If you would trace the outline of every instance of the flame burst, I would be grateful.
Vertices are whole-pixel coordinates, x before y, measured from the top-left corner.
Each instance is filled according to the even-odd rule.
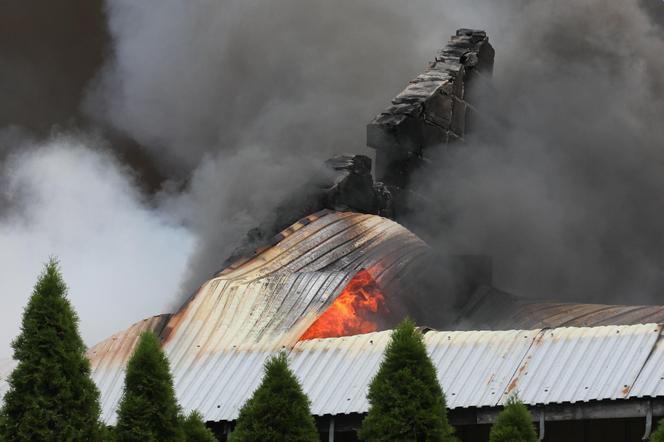
[[[352,279],[333,303],[309,328],[300,338],[300,340],[334,337],[348,336],[376,331],[379,327],[370,318],[380,312],[387,312],[384,302],[384,296],[368,271],[362,269]]]

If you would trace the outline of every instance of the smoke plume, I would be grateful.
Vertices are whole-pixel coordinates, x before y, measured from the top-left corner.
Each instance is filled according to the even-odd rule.
[[[402,84],[425,64],[426,58],[416,49],[422,29],[401,15],[405,10],[395,2],[343,0],[339,2],[290,0],[276,4],[252,1],[197,2],[110,0],[106,5],[115,50],[96,80],[84,107],[99,122],[138,140],[170,180],[169,187],[185,190],[170,207],[187,208],[179,211],[187,224],[197,233],[199,246],[191,261],[182,293],[188,294],[216,270],[248,229],[260,223],[333,153],[369,153],[365,145],[365,123]]]
[[[416,222],[438,223],[440,234],[431,240],[445,250],[493,254],[498,285],[522,294],[623,302],[651,302],[662,285],[662,207],[663,83],[662,1],[634,3],[604,0],[554,1],[364,0],[286,0],[276,3],[233,0],[195,2],[111,0],[76,2],[69,6],[32,1],[2,3],[0,7],[0,85],[0,237],[4,298],[2,342],[16,334],[17,317],[41,264],[51,253],[59,256],[89,343],[140,318],[174,306],[218,268],[246,230],[271,215],[275,206],[308,179],[317,164],[336,152],[365,153],[365,125],[417,73],[458,27],[486,28],[497,51],[494,86],[483,97],[485,122],[457,153],[440,159],[440,168],[423,175],[417,190],[426,201]]]
[[[554,2],[512,2],[508,9],[513,15],[490,35],[497,49],[495,79],[475,100],[482,105],[484,116],[476,133],[457,151],[438,156],[432,170],[421,176],[416,191],[420,198],[416,204],[422,217],[415,222],[437,225],[436,242],[442,247],[454,251],[490,254],[494,259],[498,286],[523,295],[604,303],[659,303],[664,286],[664,127],[661,122],[664,111],[664,37],[647,13],[635,3],[593,0],[570,3]],[[661,14],[664,4],[654,2],[650,6]]]

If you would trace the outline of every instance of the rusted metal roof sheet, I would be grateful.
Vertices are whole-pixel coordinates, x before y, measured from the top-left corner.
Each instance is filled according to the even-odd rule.
[[[563,328],[544,330],[537,336],[507,388],[500,403],[505,402],[511,392],[518,392],[519,397],[527,404],[536,404],[585,402],[590,400],[621,399],[629,397],[630,392],[657,342],[660,337],[661,327],[655,324],[644,324],[628,326],[607,326],[587,328]]]
[[[661,326],[656,324],[643,325],[510,331],[427,332],[424,337],[427,350],[437,370],[439,381],[446,394],[449,408],[490,407],[503,404],[509,395],[516,391],[525,404],[539,405],[664,396],[664,341],[661,337]],[[349,337],[301,341],[293,344],[245,346],[210,352],[192,343],[202,353],[187,364],[178,364],[178,357],[169,351],[178,397],[185,410],[198,409],[207,421],[234,421],[239,409],[260,383],[264,360],[279,350],[288,352],[291,366],[311,401],[311,408],[314,415],[364,413],[369,406],[366,396],[369,385],[379,366],[391,332],[385,331]],[[112,423],[122,387],[123,365],[110,357],[114,352],[109,348],[97,346],[94,378],[102,393],[103,419]],[[128,354],[141,330],[160,327],[158,318],[151,318],[116,336],[113,344],[126,349],[122,354]],[[107,369],[99,370],[103,360]]]
[[[521,306],[514,311],[510,318],[502,321],[505,327],[512,320],[521,326],[531,327],[535,324],[548,327],[574,326],[579,327],[592,327],[608,325],[628,325],[650,323],[664,323],[664,306],[641,306],[559,303],[529,303]]]
[[[578,303],[566,303],[538,300],[516,296],[496,289],[492,287],[484,286],[476,291],[459,316],[460,328],[471,324],[475,328],[502,330],[513,328],[525,329],[563,327],[592,327],[608,325],[630,325],[650,323],[664,323],[664,306],[648,305],[613,305]]]

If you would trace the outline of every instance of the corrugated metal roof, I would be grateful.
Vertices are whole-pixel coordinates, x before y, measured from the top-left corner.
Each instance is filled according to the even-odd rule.
[[[526,405],[539,405],[664,396],[664,340],[661,336],[661,326],[656,324],[583,328],[566,328],[520,331],[483,331],[449,332],[429,331],[424,337],[428,352],[437,370],[439,381],[446,394],[449,409],[500,406],[512,392],[517,392]],[[310,399],[314,415],[363,413],[367,411],[369,406],[366,396],[369,385],[379,366],[391,332],[385,331],[349,337],[301,341],[284,348],[289,354],[290,364]],[[261,382],[264,359],[280,350],[275,346],[223,350],[198,359],[189,366],[177,366],[175,357],[169,354],[174,370],[176,391],[185,410],[199,409],[206,420],[234,420],[240,407]],[[106,422],[112,422],[122,386],[122,367],[114,361],[107,365],[106,377],[100,377],[98,369],[94,378],[102,392],[103,415]],[[150,321],[138,324],[125,333],[116,335],[116,345],[128,349],[132,347],[140,330],[150,326]]]
[[[489,406],[495,406],[540,330],[528,331],[486,332],[445,332],[429,331],[424,337],[428,352],[437,369],[438,379],[446,394],[449,408]],[[383,358],[383,353],[390,337],[390,331],[341,338],[323,339],[299,342],[289,354],[291,367],[301,381],[304,390],[311,400],[312,413],[316,415],[360,413],[367,412],[369,405],[366,396],[370,382],[376,373]]]
[[[649,323],[664,323],[664,306],[650,305],[615,305],[553,302],[521,297],[498,290],[492,287],[485,286],[479,288],[460,313],[459,317],[460,329],[470,324],[475,328],[481,328],[497,330],[502,330],[514,328],[527,329],[554,327],[591,327],[609,325],[629,325]]]
[[[312,413],[316,415],[335,414],[346,414],[366,411],[368,407],[366,396],[369,385],[383,358],[383,353],[390,337],[389,331],[340,338],[318,339],[298,342],[289,354],[291,367],[301,381],[304,390],[311,400]]]
[[[561,328],[542,331],[535,340],[509,385],[501,402],[506,402],[509,392],[518,391],[520,399],[529,404],[540,404],[626,398],[640,373],[660,336],[661,326],[654,324],[626,326],[607,326],[587,328]]]
[[[122,332],[113,335],[104,341],[90,348],[87,353],[91,363],[92,377],[100,391],[100,403],[102,411],[102,420],[106,422],[113,421],[115,414],[115,410],[123,392],[125,366],[134,350],[141,333],[149,330],[159,334],[171,315],[160,315],[140,321]]]
[[[263,362],[268,355],[283,348],[290,348],[304,332],[317,316],[318,309],[329,303],[354,274],[345,272],[311,272],[268,277],[245,284],[234,284],[224,280],[209,291],[210,296],[199,296],[190,303],[187,313],[170,334],[164,348],[171,361],[175,385],[181,405],[187,409],[205,410],[206,416],[212,419],[237,415],[241,406],[252,393],[261,372]]]
[[[178,312],[170,317],[162,333],[162,345],[170,361],[178,399],[185,410],[197,409],[209,420],[233,420],[259,382],[263,363],[267,356],[282,349],[290,350],[307,328],[324,312],[359,269],[366,269],[387,295],[393,290],[394,275],[406,273],[429,249],[420,239],[400,225],[390,220],[373,215],[324,211],[295,224],[279,235],[280,240],[250,259],[235,263],[202,286],[197,294]],[[112,422],[122,389],[123,377],[117,366],[126,364],[126,353],[134,347],[129,344],[116,348],[119,353],[112,364],[93,364],[93,375],[101,387],[105,421]]]
[[[537,330],[443,332],[431,331],[425,334],[425,344],[438,373],[438,379],[445,392],[449,409],[502,405],[513,391],[528,405],[575,402],[648,396],[664,395],[661,389],[664,384],[664,344],[659,344],[654,358],[649,356],[660,338],[661,327],[657,323],[631,326]],[[290,353],[291,365],[312,403],[312,412],[317,415],[367,412],[369,405],[365,397],[369,385],[379,366],[391,332],[387,331],[351,337],[315,340],[298,343]]]
[[[124,368],[142,330],[157,330],[170,362],[179,401],[185,410],[198,409],[208,421],[234,420],[261,379],[263,363],[268,356],[283,349],[290,353],[294,370],[301,380],[316,414],[335,414],[367,411],[366,390],[378,366],[390,332],[342,338],[297,342],[302,333],[324,312],[359,269],[367,269],[389,299],[391,293],[402,296],[397,278],[407,278],[430,250],[421,240],[397,223],[377,216],[326,211],[309,217],[281,233],[279,241],[247,260],[235,263],[209,281],[176,314],[150,318],[98,344],[89,350],[94,380],[100,388],[104,422],[112,423],[123,386]],[[592,328],[562,328],[551,330],[509,331],[428,332],[425,340],[451,408],[493,406],[501,403],[511,391],[519,391],[524,401],[530,404],[612,399],[659,394],[664,387],[654,380],[640,378],[662,373],[663,353],[658,344],[660,326],[649,324],[645,325]]]
[[[633,398],[664,396],[664,339],[660,338],[655,345],[647,361],[640,372],[630,391],[629,397]]]
[[[485,331],[465,332],[428,332],[425,336],[425,341],[432,360],[438,371],[439,382],[445,389],[449,408],[495,406],[500,399],[506,387],[541,330],[524,331],[514,330],[492,332]]]

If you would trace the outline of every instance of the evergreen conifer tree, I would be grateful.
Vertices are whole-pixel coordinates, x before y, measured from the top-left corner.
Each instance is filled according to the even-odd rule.
[[[385,441],[389,440],[412,441],[455,441],[454,431],[448,422],[445,397],[437,380],[435,368],[427,354],[422,335],[411,320],[406,319],[394,330],[377,374],[370,385],[368,396],[370,408],[359,432],[360,439],[364,441]]]
[[[182,419],[182,425],[185,435],[186,442],[216,442],[216,438],[210,429],[206,427],[201,415],[198,411],[194,411]]]
[[[532,416],[524,404],[514,395],[509,398],[505,407],[498,416],[494,424],[491,429],[489,442],[537,442],[538,438],[533,423]]]
[[[114,433],[117,442],[133,442],[137,441],[154,442],[180,442],[185,440],[184,432],[181,424],[180,411],[176,398],[168,361],[161,349],[157,336],[152,331],[142,333],[137,347],[127,365],[123,395],[118,410],[118,420]]]
[[[664,419],[663,419],[658,422],[657,428],[651,435],[649,439],[650,442],[664,442]]]
[[[46,265],[35,286],[31,297],[24,311],[20,335],[13,341],[14,357],[18,364],[9,378],[9,389],[4,398],[4,403],[0,412],[0,440],[37,442],[62,440],[73,441],[95,441],[101,439],[99,392],[90,377],[90,366],[85,354],[86,348],[78,332],[78,318],[66,296],[67,289],[59,270],[57,262],[53,257]]]
[[[265,363],[265,373],[262,383],[252,396],[242,408],[235,428],[230,437],[230,442],[249,442],[260,441],[283,442],[318,442],[319,438],[309,406],[309,400],[302,390],[297,379],[288,366],[287,357],[283,352],[269,360]]]

